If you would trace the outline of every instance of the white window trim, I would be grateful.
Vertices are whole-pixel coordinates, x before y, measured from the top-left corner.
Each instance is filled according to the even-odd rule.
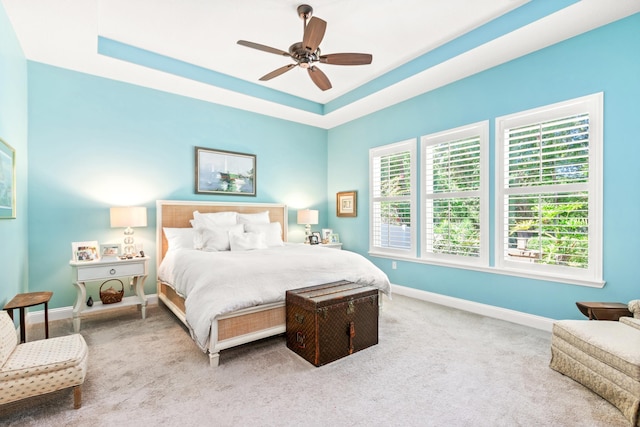
[[[475,136],[480,136],[480,188],[478,192],[480,199],[480,252],[478,257],[473,257],[445,254],[435,254],[427,251],[427,231],[429,223],[425,207],[427,199],[426,194],[426,188],[422,188],[420,200],[420,206],[423,212],[422,218],[421,241],[421,259],[438,263],[484,266],[489,266],[489,203],[488,156],[489,134],[489,121],[487,120],[421,137],[421,160],[420,181],[424,186],[426,181],[427,161],[426,150],[428,146]]]
[[[416,242],[417,230],[416,207],[417,179],[416,175],[417,171],[417,138],[407,140],[383,146],[371,148],[369,151],[369,208],[370,213],[369,222],[369,254],[381,256],[395,256],[401,258],[408,258],[415,259],[417,251]],[[385,248],[378,247],[373,245],[374,240],[373,231],[374,217],[373,219],[374,211],[373,206],[376,201],[392,201],[396,198],[374,198],[373,165],[373,158],[396,153],[402,151],[410,151],[411,163],[410,168],[411,172],[410,185],[411,190],[410,203],[410,213],[411,217],[410,224],[410,238],[411,242],[410,249],[405,250],[401,249]]]
[[[495,233],[494,253],[496,268],[518,276],[558,281],[588,286],[600,287],[604,286],[602,264],[603,164],[603,92],[496,118],[495,123]],[[504,249],[502,243],[504,239],[504,194],[503,183],[505,169],[504,162],[504,135],[506,129],[522,126],[535,122],[541,122],[576,113],[579,108],[581,113],[588,111],[590,115],[589,176],[589,266],[584,272],[577,268],[520,263],[504,259]]]

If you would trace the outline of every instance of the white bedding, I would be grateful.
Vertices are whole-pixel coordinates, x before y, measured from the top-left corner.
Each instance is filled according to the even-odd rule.
[[[372,263],[361,255],[348,251],[297,244],[288,245],[261,250],[209,252],[189,249],[168,250],[158,270],[158,279],[173,287],[185,300],[187,324],[196,343],[204,351],[208,349],[211,325],[217,316],[245,308],[284,300],[286,290],[304,287],[341,280],[346,280],[373,286],[390,296],[390,284],[386,275]]]

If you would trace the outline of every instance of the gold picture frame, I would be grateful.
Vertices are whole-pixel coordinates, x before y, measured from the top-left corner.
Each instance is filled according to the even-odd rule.
[[[16,219],[16,172],[15,149],[0,138],[0,219]]]
[[[345,191],[343,192],[338,192],[336,198],[336,213],[338,217],[357,217],[357,191]]]

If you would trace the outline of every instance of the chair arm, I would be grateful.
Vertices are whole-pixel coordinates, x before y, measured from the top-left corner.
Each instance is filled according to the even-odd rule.
[[[634,318],[640,318],[640,299],[636,300],[633,300],[628,303],[628,310],[634,314]]]

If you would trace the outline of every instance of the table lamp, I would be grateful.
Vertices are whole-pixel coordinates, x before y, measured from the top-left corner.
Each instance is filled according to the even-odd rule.
[[[147,227],[147,212],[146,207],[112,207],[110,210],[110,224],[112,228],[117,228],[126,227],[124,233],[124,255],[131,256],[135,254],[134,242],[134,232],[132,227]]]
[[[298,211],[297,216],[297,224],[305,224],[305,243],[309,243],[309,236],[311,236],[311,224],[318,224],[318,210],[303,209]]]

